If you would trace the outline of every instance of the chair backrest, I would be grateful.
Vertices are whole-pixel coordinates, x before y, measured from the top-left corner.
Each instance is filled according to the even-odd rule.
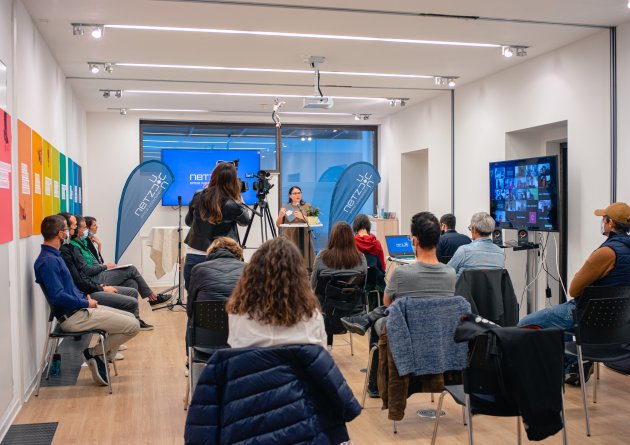
[[[574,313],[574,326],[577,344],[589,344],[610,345],[630,342],[630,287],[599,287],[591,286],[585,288],[582,296],[577,299],[577,304]]]
[[[340,318],[361,312],[364,308],[365,304],[365,295],[364,291],[366,274],[359,273],[341,275],[321,276],[317,280],[315,292],[320,302],[324,316],[326,330],[327,334],[339,334],[346,331],[340,321]]]
[[[458,279],[456,285],[455,294],[463,296],[470,302],[473,312],[501,326],[516,326],[518,322],[518,303],[508,271],[504,269],[483,269],[479,270],[464,270]]]
[[[397,298],[389,308],[389,313],[387,320],[388,343],[399,375],[415,375],[440,374],[446,371],[460,371],[466,367],[467,345],[463,343],[455,343],[454,338],[455,329],[459,324],[462,315],[470,312],[470,305],[463,297],[457,296],[446,297],[407,296]]]
[[[227,346],[228,332],[228,317],[225,308],[226,301],[222,300],[205,300],[194,302],[194,306],[190,342],[190,346],[195,347],[211,347],[215,346],[220,347]]]
[[[51,300],[43,283],[40,282],[36,280],[36,282],[40,287],[44,295],[49,307],[49,315],[48,322],[50,323],[54,320],[54,316],[55,312],[54,307],[51,302]]]
[[[446,264],[452,259],[452,255],[444,255],[440,257],[439,260],[441,263]]]

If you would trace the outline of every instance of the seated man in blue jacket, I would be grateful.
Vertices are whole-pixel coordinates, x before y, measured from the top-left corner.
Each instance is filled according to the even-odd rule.
[[[63,330],[67,332],[77,332],[94,329],[100,329],[105,331],[109,334],[105,347],[107,358],[113,360],[120,345],[134,337],[139,332],[139,323],[131,313],[104,306],[99,306],[97,301],[79,291],[75,286],[69,271],[60,254],[60,247],[69,235],[69,230],[65,218],[57,214],[45,217],[41,224],[41,232],[44,239],[40,254],[35,262],[34,266],[36,281],[43,286],[49,299],[49,303],[54,307],[54,314]],[[85,359],[92,373],[92,377],[97,384],[108,385],[106,365],[95,353],[101,347],[98,345],[92,348],[86,348],[83,353]]]
[[[440,219],[440,224],[441,234],[436,253],[438,260],[443,263],[447,263],[452,257],[459,247],[471,243],[471,239],[467,236],[456,231],[456,216],[450,213],[446,213]]]

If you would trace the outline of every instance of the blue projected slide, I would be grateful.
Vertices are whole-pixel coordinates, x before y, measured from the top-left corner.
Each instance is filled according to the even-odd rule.
[[[196,190],[202,189],[208,184],[213,169],[219,161],[234,161],[238,159],[238,176],[248,184],[248,191],[242,194],[245,203],[251,205],[257,202],[256,194],[251,184],[258,179],[254,177],[260,168],[260,152],[255,150],[233,150],[181,149],[162,149],[161,154],[161,159],[172,171],[175,179],[162,198],[162,206],[174,206],[178,204],[177,197],[182,196],[182,205],[188,205]]]

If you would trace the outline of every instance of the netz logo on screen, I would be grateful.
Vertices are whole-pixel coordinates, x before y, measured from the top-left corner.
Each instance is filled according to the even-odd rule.
[[[367,172],[364,174],[359,174],[357,179],[355,180],[359,182],[359,184],[353,192],[350,198],[344,208],[344,212],[349,213],[353,210],[355,206],[363,194],[372,190],[374,182],[372,180],[373,174]]]
[[[143,200],[138,205],[134,213],[138,216],[142,218],[148,209],[153,208],[156,201],[160,199],[161,193],[164,190],[168,189],[169,183],[165,180],[167,179],[166,175],[161,172],[157,174],[152,174],[149,180],[151,184]]]

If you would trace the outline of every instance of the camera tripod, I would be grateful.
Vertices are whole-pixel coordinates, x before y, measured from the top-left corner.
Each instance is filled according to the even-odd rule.
[[[268,202],[266,200],[266,195],[261,195],[257,197],[259,200],[254,204],[253,208],[254,214],[247,227],[241,246],[242,248],[246,248],[246,243],[253,223],[257,216],[260,217],[261,231],[262,242],[269,240],[268,231],[269,229],[273,238],[277,237],[277,234],[274,221],[270,213]],[[260,209],[260,212],[257,210]]]

